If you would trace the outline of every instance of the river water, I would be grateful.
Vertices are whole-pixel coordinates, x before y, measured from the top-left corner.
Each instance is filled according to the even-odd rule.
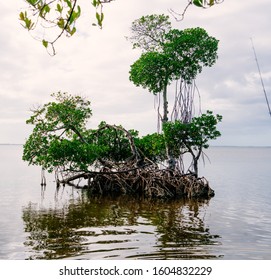
[[[21,159],[23,146],[9,145],[0,145],[0,259],[20,260],[27,259],[143,259],[231,259],[237,260],[262,259],[271,259],[271,148],[213,147],[206,151],[209,158],[200,169],[215,191],[215,197],[206,202],[194,202],[174,201],[170,202],[138,200],[127,197],[117,198],[94,198],[89,196],[87,192],[67,186],[56,189],[53,175],[47,175],[47,184],[46,189],[40,187],[40,168],[27,166]]]

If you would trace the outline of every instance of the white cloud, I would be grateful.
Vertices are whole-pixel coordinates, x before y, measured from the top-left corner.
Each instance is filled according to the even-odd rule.
[[[140,52],[132,49],[130,43],[123,38],[128,35],[131,22],[140,16],[153,13],[168,13],[169,7],[180,13],[186,5],[187,1],[172,0],[168,1],[156,0],[145,1],[141,0],[117,0],[105,6],[105,19],[103,31],[90,26],[95,19],[95,14],[88,1],[82,1],[84,14],[78,25],[78,33],[69,39],[61,39],[56,46],[58,54],[54,57],[49,56],[42,45],[31,38],[20,25],[18,18],[19,9],[24,6],[24,1],[18,0],[1,4],[2,8],[0,12],[2,28],[0,30],[0,85],[0,142],[22,143],[29,134],[31,128],[24,125],[33,104],[48,102],[51,93],[61,90],[85,96],[91,100],[94,115],[89,126],[95,126],[102,120],[123,125],[128,128],[134,128],[145,134],[156,130],[156,113],[153,107],[153,96],[145,90],[135,87],[129,80],[129,67],[139,56]],[[189,9],[183,22],[173,22],[174,28],[184,28],[200,26],[206,29],[209,34],[219,39],[219,59],[214,67],[202,71],[197,82],[201,95],[202,107],[223,115],[223,122],[219,125],[222,135],[221,139],[214,143],[226,145],[271,145],[270,119],[260,82],[250,41],[251,36],[253,39],[267,92],[271,99],[271,75],[270,62],[271,58],[270,47],[271,43],[270,24],[270,1],[266,0],[252,1],[254,0],[240,1],[226,0],[221,4],[205,10],[194,7]]]

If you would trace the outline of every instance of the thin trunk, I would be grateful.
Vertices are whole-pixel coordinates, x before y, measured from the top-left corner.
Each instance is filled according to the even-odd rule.
[[[165,81],[163,92],[163,112],[162,125],[168,122],[168,107],[167,92],[167,88],[168,78],[166,78]],[[168,168],[174,170],[176,167],[176,162],[175,158],[171,155],[171,152],[169,148],[167,143],[165,143],[166,145],[166,150],[168,161]]]
[[[167,84],[166,82],[163,90],[163,115],[162,122],[163,124],[167,122],[168,120],[168,108],[167,93]]]
[[[198,177],[198,160],[195,156],[195,158],[193,158],[193,163],[194,173],[197,179]]]
[[[200,157],[202,153],[202,147],[199,147],[199,150],[196,156],[195,154],[190,146],[186,144],[186,146],[193,159],[192,163],[193,167],[194,170],[193,170],[196,177],[197,179],[198,177],[198,162]]]
[[[194,159],[194,169],[196,177],[198,178],[198,162],[202,153],[202,147],[199,147],[199,150],[197,155]]]

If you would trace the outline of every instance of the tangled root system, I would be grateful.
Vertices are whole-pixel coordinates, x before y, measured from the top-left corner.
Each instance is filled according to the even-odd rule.
[[[104,195],[120,195],[125,194],[135,196],[140,196],[146,198],[164,198],[168,199],[179,198],[200,198],[207,199],[214,196],[214,191],[209,186],[208,181],[204,178],[198,178],[191,174],[182,174],[179,170],[160,169],[155,166],[151,165],[144,168],[136,168],[113,170],[106,168],[98,172],[87,172],[79,174],[62,181],[62,183],[66,183],[75,185],[74,181],[82,178],[87,180],[87,184],[83,185],[93,194]]]

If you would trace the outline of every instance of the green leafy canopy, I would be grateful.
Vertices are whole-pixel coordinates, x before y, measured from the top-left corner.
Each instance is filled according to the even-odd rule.
[[[165,40],[160,46],[160,51],[154,51],[144,52],[138,60],[131,65],[129,79],[137,86],[141,86],[148,89],[151,92],[155,94],[160,92],[174,80],[176,80],[180,78],[188,82],[192,81],[201,72],[203,67],[206,66],[210,67],[215,63],[217,56],[218,40],[208,35],[208,34],[203,28],[189,28],[191,29],[179,30],[174,29],[163,35]]]
[[[55,101],[47,103],[39,108],[34,110],[32,115],[26,122],[35,126],[32,132],[24,145],[23,155],[23,159],[30,164],[41,166],[45,169],[51,172],[59,169],[72,172],[87,171],[95,166],[99,160],[107,160],[115,162],[122,162],[133,155],[131,150],[130,141],[127,136],[128,133],[133,139],[135,145],[140,154],[156,163],[162,162],[167,159],[166,147],[166,143],[174,153],[177,159],[185,147],[188,152],[190,148],[197,149],[208,148],[208,141],[215,139],[221,135],[216,126],[223,118],[219,115],[215,115],[210,111],[198,117],[193,118],[191,123],[184,124],[179,121],[165,123],[163,129],[163,134],[154,133],[141,137],[138,136],[138,131],[134,130],[126,130],[120,126],[116,127],[103,122],[95,129],[87,129],[86,126],[88,120],[91,116],[90,102],[79,96],[75,96],[65,93],[58,92],[52,95],[55,99]]]
[[[175,156],[178,156],[180,154],[180,150],[184,150],[184,152],[194,152],[191,150],[200,151],[204,148],[206,150],[209,146],[209,141],[214,140],[221,136],[221,133],[217,129],[217,124],[222,121],[222,116],[218,114],[214,115],[212,111],[207,111],[206,113],[192,119],[192,121],[188,123],[183,123],[180,121],[168,122],[163,125],[163,129],[165,137],[165,141],[169,144],[170,150],[174,151]]]
[[[138,137],[138,132],[134,130],[127,131],[120,126],[111,126],[102,121],[97,129],[87,129],[87,123],[92,115],[92,111],[90,108],[90,102],[84,98],[79,96],[75,96],[65,93],[58,92],[52,95],[54,101],[47,103],[36,109],[32,110],[32,116],[27,120],[27,124],[35,125],[32,132],[24,145],[23,160],[27,161],[29,164],[41,166],[45,169],[51,172],[58,169],[70,171],[87,171],[96,162],[102,159],[110,160],[118,162],[124,160],[132,155],[130,144],[127,134],[134,138]]]

